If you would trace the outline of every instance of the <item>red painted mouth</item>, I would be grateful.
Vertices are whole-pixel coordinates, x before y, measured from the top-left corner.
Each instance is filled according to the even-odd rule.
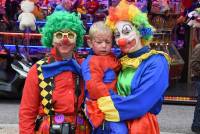
[[[119,46],[120,48],[123,52],[127,52],[134,47],[135,47],[136,43],[136,40],[134,38],[132,41],[125,43],[127,44],[123,46]]]

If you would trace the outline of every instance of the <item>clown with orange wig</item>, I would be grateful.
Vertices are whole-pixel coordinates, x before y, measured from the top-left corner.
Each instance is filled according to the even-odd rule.
[[[124,55],[120,60],[122,65],[122,69],[118,76],[118,80],[117,85],[118,95],[110,90],[110,96],[102,97],[97,100],[98,106],[100,110],[104,113],[106,121],[117,122],[126,121],[129,133],[130,134],[159,134],[160,132],[158,123],[156,115],[161,111],[161,107],[163,102],[163,97],[166,90],[168,86],[169,81],[169,63],[170,59],[166,53],[159,51],[153,50],[152,51],[148,45],[151,41],[153,37],[154,28],[150,25],[148,21],[147,14],[141,12],[137,7],[132,4],[130,4],[126,1],[122,0],[116,7],[110,7],[109,14],[106,20],[106,24],[114,31],[115,39],[116,43],[120,48]],[[101,127],[105,129],[110,128],[104,125],[105,126]],[[108,131],[104,133],[108,133],[109,129]]]

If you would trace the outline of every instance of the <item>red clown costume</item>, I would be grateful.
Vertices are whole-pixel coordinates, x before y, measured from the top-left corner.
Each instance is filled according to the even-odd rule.
[[[54,12],[52,15],[48,16],[47,21],[42,32],[42,42],[45,46],[52,47],[50,55],[39,61],[34,65],[33,65],[28,74],[23,91],[23,94],[20,106],[19,115],[19,126],[20,134],[49,134],[50,131],[55,131],[54,133],[58,133],[52,128],[54,124],[63,126],[63,124],[68,123],[75,128],[75,133],[82,134],[89,134],[89,127],[81,111],[81,104],[83,103],[84,97],[83,84],[81,80],[79,84],[81,73],[80,64],[82,59],[79,59],[73,51],[74,47],[79,47],[83,42],[83,36],[85,32],[84,28],[82,26],[82,22],[76,14],[72,13],[64,12],[60,11],[58,12]],[[79,95],[78,93],[77,86],[79,90]],[[38,117],[42,120],[37,120]]]

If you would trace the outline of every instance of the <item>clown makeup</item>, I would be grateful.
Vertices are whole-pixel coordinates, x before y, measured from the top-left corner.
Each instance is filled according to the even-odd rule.
[[[126,21],[121,21],[117,22],[115,26],[116,28],[114,32],[115,40],[117,44],[124,53],[130,53],[138,50],[143,47],[142,46],[140,36],[138,31],[137,30],[130,22]]]
[[[76,40],[77,36],[76,33],[75,33],[71,31],[59,31],[55,33],[54,32],[53,39],[53,45],[61,56],[64,58],[66,58],[66,56],[69,57],[67,56],[72,54],[70,53],[72,53],[74,48],[75,48]]]
[[[76,41],[76,33],[75,33],[71,31],[64,32],[62,31],[57,31],[59,32],[54,33],[53,43],[59,43],[63,41],[64,39],[64,38],[68,40],[69,41],[65,43],[67,43],[74,44]]]

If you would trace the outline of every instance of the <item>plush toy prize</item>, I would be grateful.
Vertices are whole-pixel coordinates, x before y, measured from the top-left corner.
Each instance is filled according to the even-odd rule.
[[[19,25],[19,29],[22,30],[26,30],[24,29],[29,28],[33,31],[37,29],[36,28],[35,21],[36,21],[35,17],[32,13],[32,12],[34,9],[34,2],[33,2],[29,0],[25,0],[21,2],[21,9],[23,12],[19,15],[18,20],[20,22]]]

